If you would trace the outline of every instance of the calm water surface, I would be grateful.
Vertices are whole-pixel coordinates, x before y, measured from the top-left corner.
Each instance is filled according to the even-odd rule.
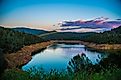
[[[72,58],[78,54],[82,55],[81,54],[83,53],[86,54],[86,58],[87,57],[91,60],[93,64],[97,64],[102,58],[106,57],[106,54],[94,51],[93,52],[89,50],[87,50],[85,46],[80,44],[55,44],[51,46],[48,46],[45,50],[34,55],[32,57],[31,61],[30,61],[25,65],[22,67],[22,70],[27,70],[34,67],[37,68],[41,68],[41,67],[45,69],[46,70],[55,69],[59,70],[66,69],[68,63],[71,59]]]

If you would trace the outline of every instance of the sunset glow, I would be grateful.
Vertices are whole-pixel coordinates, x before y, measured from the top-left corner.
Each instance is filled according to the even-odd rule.
[[[109,20],[113,20],[120,19],[121,17],[120,4],[121,4],[120,0],[2,0],[0,4],[1,8],[0,15],[0,25],[2,25],[8,27],[22,26],[26,26],[30,28],[44,29],[49,30],[53,30],[61,28],[57,26],[52,26],[61,22],[66,21],[80,20],[81,23],[85,22],[85,21],[100,17],[106,17],[105,19],[106,21],[109,17]],[[97,20],[96,24],[101,24],[105,21],[99,21]]]

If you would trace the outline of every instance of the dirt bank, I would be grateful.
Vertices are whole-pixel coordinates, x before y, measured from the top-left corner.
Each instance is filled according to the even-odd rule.
[[[6,53],[5,58],[8,63],[8,66],[6,67],[11,68],[15,68],[20,66],[21,65],[25,64],[31,60],[32,56],[31,55],[32,53],[47,47],[48,46],[54,43],[51,41],[47,41],[49,42],[45,42],[33,44],[28,46],[23,46],[25,47],[21,48],[22,49],[14,53],[7,54]]]

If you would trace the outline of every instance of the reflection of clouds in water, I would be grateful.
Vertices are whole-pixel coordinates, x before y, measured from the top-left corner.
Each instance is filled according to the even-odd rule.
[[[44,52],[40,53],[41,56],[39,58],[41,57],[41,59],[55,59],[65,55],[66,54],[62,54],[64,53],[62,49],[60,48],[54,50],[50,49],[46,49]],[[38,55],[37,56],[38,58]]]
[[[56,44],[56,47],[67,48],[81,48],[86,47],[84,45],[74,44]]]

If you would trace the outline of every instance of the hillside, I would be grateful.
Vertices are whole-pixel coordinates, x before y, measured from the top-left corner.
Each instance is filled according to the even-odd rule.
[[[80,40],[88,42],[92,42],[100,44],[106,44],[104,43],[115,44],[121,44],[121,25],[120,27],[110,30],[112,31],[108,31],[101,33],[95,33],[91,32],[87,33],[83,33],[69,32],[51,32],[40,35],[39,36],[39,37],[35,35],[29,34],[25,34],[28,32],[24,33],[19,31],[19,32],[12,29],[11,29],[0,27],[0,48],[7,52],[8,51],[13,52],[11,51],[15,51],[19,49],[25,45],[28,45],[39,42],[46,40]],[[31,30],[30,28],[30,30],[27,28],[25,28],[19,30],[23,30],[25,29],[25,31],[28,30],[29,32],[34,34],[35,33],[30,31],[35,31],[33,29]],[[38,32],[37,34],[39,34]],[[36,31],[35,32],[36,34]]]
[[[46,35],[41,36],[41,35],[39,36],[46,40],[82,40],[80,39],[87,37],[85,36],[89,36],[95,34],[94,32],[83,33],[71,32],[52,32]]]
[[[106,43],[111,44],[121,44],[121,25],[120,27],[112,29],[111,31],[106,31],[102,33],[98,33],[90,32],[84,33],[70,32],[59,32],[51,33],[50,35],[50,33],[46,35],[44,33],[44,36],[39,35],[41,36],[40,37],[44,38],[46,40],[79,40],[83,41],[96,43],[99,44],[108,44]]]
[[[110,31],[108,31],[101,33],[97,33],[93,35],[89,36],[85,37],[87,38],[82,39],[83,41],[92,42],[100,44],[106,44],[104,43],[113,44],[121,44],[121,26],[117,27],[119,28],[115,28]]]
[[[48,31],[43,30],[33,29],[21,27],[17,28],[13,28],[13,30],[26,33],[29,34],[38,35],[48,33]]]
[[[121,26],[117,27],[119,28],[115,28],[110,31],[106,31],[105,33],[114,33],[121,34]]]
[[[23,33],[21,32],[15,31],[12,29],[0,27],[0,48],[5,52],[13,52],[18,50],[24,46],[25,45],[29,45],[35,43],[45,41],[43,39],[34,35],[30,34]]]

